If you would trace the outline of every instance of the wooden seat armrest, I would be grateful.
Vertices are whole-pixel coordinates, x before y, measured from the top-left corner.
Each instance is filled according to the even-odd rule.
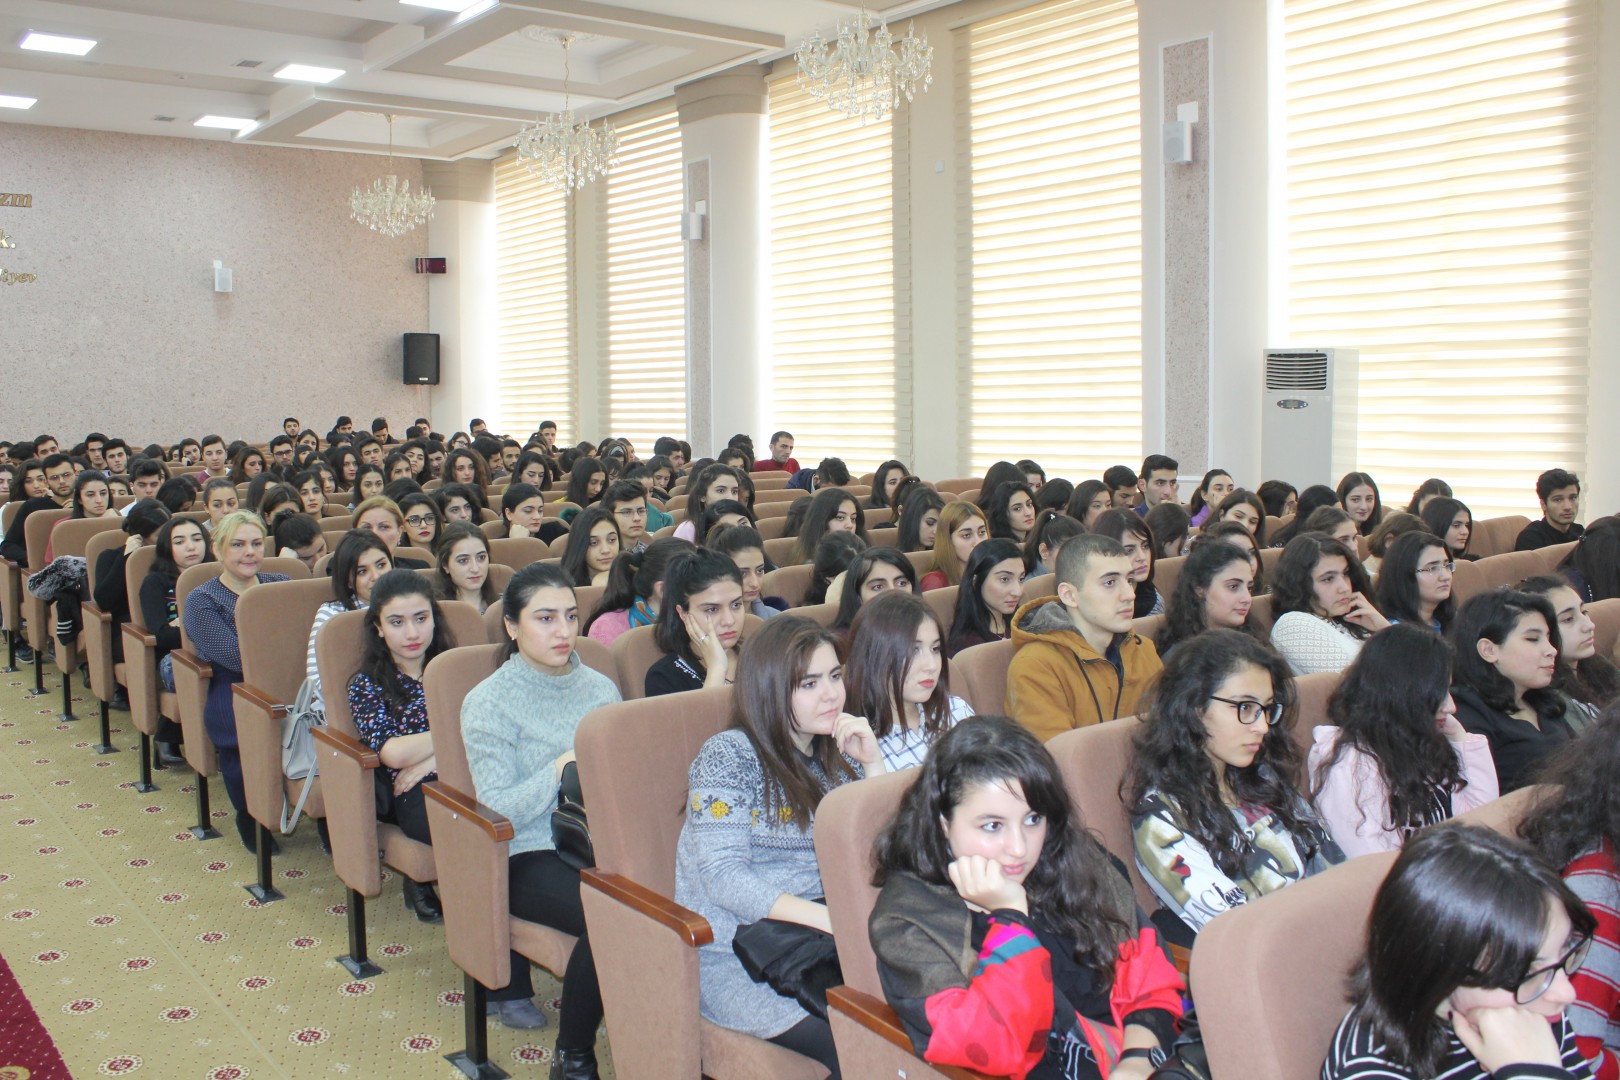
[[[381,766],[380,754],[347,734],[325,726],[318,726],[310,729],[316,742],[352,760],[362,769],[373,770]],[[241,687],[236,688],[239,692]]]
[[[909,1053],[915,1053],[911,1040],[900,1023],[897,1014],[885,1001],[845,985],[831,988],[827,992],[828,1007]],[[983,1074],[964,1068],[929,1062],[929,1067],[952,1080],[990,1080]]]
[[[467,795],[441,781],[432,781],[424,785],[424,793],[428,800],[438,803],[451,811],[477,824],[495,841],[508,841],[514,838],[515,830],[509,819]]]
[[[1185,977],[1189,976],[1192,956],[1192,949],[1171,943],[1166,943],[1172,960],[1180,973]]]
[[[672,900],[626,877],[593,869],[586,869],[581,876],[582,883],[596,889],[609,897],[672,930],[689,946],[694,948],[711,943],[713,939],[713,931],[706,919],[694,912],[677,904]]]
[[[81,605],[81,610],[86,626],[92,621],[110,624],[111,620],[110,614],[101,610],[94,602],[86,602]]]
[[[157,644],[155,636],[148,630],[143,630],[130,623],[124,623],[123,630],[127,641],[132,640],[138,647],[155,651]]]
[[[260,710],[271,719],[279,721],[285,717],[289,710],[287,706],[277,702],[256,687],[243,683],[237,683],[232,688],[234,696],[244,699]]]
[[[188,650],[182,649],[171,650],[172,663],[176,666],[184,667],[195,674],[201,680],[210,680],[214,677],[211,664],[205,662]]]

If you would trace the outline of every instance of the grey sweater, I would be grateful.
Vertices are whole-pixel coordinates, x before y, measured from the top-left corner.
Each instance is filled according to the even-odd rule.
[[[770,821],[765,814],[765,777],[759,760],[744,732],[730,728],[705,741],[689,771],[689,803],[676,854],[676,902],[705,917],[713,928],[713,942],[700,948],[700,1013],[716,1024],[762,1038],[777,1036],[809,1015],[794,1001],[751,979],[731,948],[737,927],[765,918],[781,894],[816,900],[824,896],[815,852],[813,827],[801,832],[796,822]],[[811,768],[825,785],[820,767],[812,762]]]
[[[556,807],[559,782],[554,760],[574,748],[574,735],[583,717],[592,710],[622,700],[614,682],[580,662],[577,653],[570,659],[570,673],[560,676],[546,675],[516,654],[467,694],[461,709],[461,731],[477,799],[512,821],[515,833],[508,849],[511,855],[554,848],[549,818]]]

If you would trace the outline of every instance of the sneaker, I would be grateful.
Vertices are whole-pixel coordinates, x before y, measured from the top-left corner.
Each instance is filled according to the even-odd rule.
[[[546,1015],[529,999],[516,999],[504,1001],[487,1001],[486,1015],[498,1017],[504,1027],[517,1030],[532,1030],[544,1028],[549,1024]]]
[[[28,665],[34,662],[35,656],[33,648],[26,644],[18,644],[16,651],[16,655],[17,663],[21,665]]]

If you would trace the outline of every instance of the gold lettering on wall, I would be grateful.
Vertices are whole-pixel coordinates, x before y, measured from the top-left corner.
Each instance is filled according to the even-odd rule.
[[[0,269],[0,284],[5,286],[29,284],[37,282],[37,275],[30,273],[21,273]]]
[[[31,208],[32,204],[32,194],[6,193],[0,193],[0,207]]]
[[[11,236],[3,230],[0,230],[0,249],[14,249],[16,245]]]

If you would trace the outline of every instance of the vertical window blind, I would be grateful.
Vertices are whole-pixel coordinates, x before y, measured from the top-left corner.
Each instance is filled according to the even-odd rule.
[[[495,166],[496,228],[497,232],[498,390],[496,414],[489,419],[493,429],[521,439],[548,418],[558,423],[560,444],[568,444],[579,429],[572,308],[568,197],[541,181],[513,156]]]
[[[897,162],[905,161],[904,126],[887,121],[862,124],[811,98],[792,75],[771,81],[769,156],[771,275],[771,428],[792,431],[801,463],[837,454],[858,474],[893,456],[909,461],[911,424],[901,422],[896,388],[909,386],[910,362],[908,307],[909,202],[905,183],[896,183]]]
[[[680,132],[672,100],[652,112],[615,122],[620,138],[619,164],[605,177],[605,207],[600,265],[602,367],[607,433],[632,440],[641,455],[648,454],[656,437],[687,437],[687,403],[685,312],[685,253],[679,230],[684,188]]]
[[[1554,465],[1578,470],[1584,465],[1595,66],[1595,11],[1587,0],[1285,0],[1286,142],[1286,329],[1290,343],[1361,349],[1358,462],[1380,482],[1385,505],[1395,505],[1429,475],[1445,478],[1477,517],[1511,512],[1537,515],[1534,477]]]
[[[1142,454],[1141,323],[1141,178],[1136,6],[1134,0],[1056,0],[957,30],[960,365],[965,387],[958,430],[967,433],[969,468],[980,472],[995,460],[1032,457],[1055,475],[1098,477],[1110,464],[1139,462]]]

